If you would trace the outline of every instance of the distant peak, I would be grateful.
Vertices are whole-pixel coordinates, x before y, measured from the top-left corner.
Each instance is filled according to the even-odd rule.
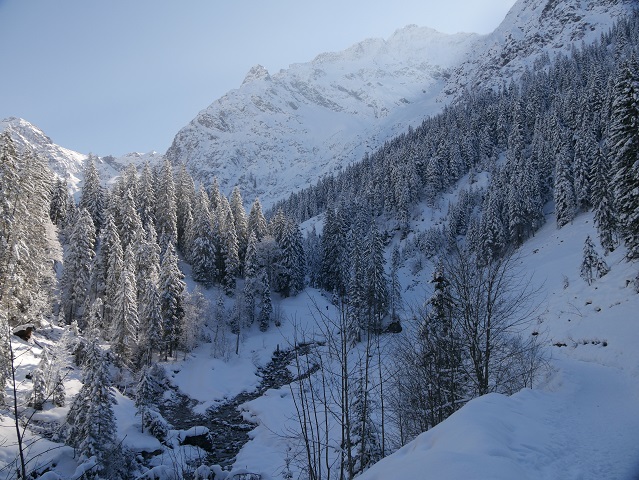
[[[243,85],[250,83],[254,81],[265,79],[266,80],[270,80],[270,75],[267,69],[259,64],[252,67],[247,74],[242,84]]]

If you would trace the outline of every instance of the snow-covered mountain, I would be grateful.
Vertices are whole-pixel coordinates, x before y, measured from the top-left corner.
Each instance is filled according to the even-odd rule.
[[[461,65],[455,68],[444,90],[444,96],[457,96],[466,89],[500,87],[513,80],[517,81],[526,68],[534,69],[536,61],[541,61],[540,65],[544,65],[543,59],[546,55],[551,58],[559,54],[568,54],[573,46],[578,46],[583,42],[588,44],[598,39],[602,33],[606,33],[614,22],[639,5],[636,0],[518,0],[498,28],[492,33],[478,39],[470,54]]]
[[[273,75],[260,66],[252,68],[240,88],[231,91],[205,109],[177,134],[166,156],[175,163],[186,162],[194,176],[207,184],[215,175],[226,194],[238,184],[248,202],[257,194],[266,206],[316,181],[323,175],[340,170],[429,115],[437,113],[467,88],[495,87],[515,78],[545,54],[552,56],[561,52],[569,52],[572,46],[593,41],[606,31],[618,17],[637,5],[636,0],[519,0],[496,31],[486,36],[468,34],[446,35],[427,28],[409,26],[398,31],[387,40],[371,39],[361,42],[342,52],[321,54],[309,63],[295,64]]]
[[[166,155],[175,163],[186,162],[193,173],[203,182],[208,182],[216,175],[222,189],[227,192],[238,183],[248,200],[257,194],[266,205],[314,182],[324,174],[338,170],[361,157],[427,114],[438,111],[442,106],[434,104],[434,99],[443,86],[448,69],[461,61],[479,36],[472,34],[447,35],[427,28],[408,26],[398,31],[387,40],[371,39],[361,42],[342,52],[321,54],[311,62],[291,65],[288,69],[272,75],[259,65],[252,68],[239,89],[231,91],[204,110],[177,134]]]
[[[11,117],[0,121],[0,131],[8,130],[19,151],[30,149],[47,161],[49,166],[54,173],[62,178],[67,178],[69,184],[72,189],[77,189],[79,183],[82,177],[83,166],[87,155],[60,146],[54,143],[44,132],[34,125],[22,118]]]
[[[71,191],[75,193],[81,189],[83,178],[84,165],[88,155],[68,149],[54,143],[40,128],[21,118],[11,117],[0,121],[0,132],[8,130],[19,151],[31,150],[46,160],[51,170],[60,178],[66,178]],[[130,164],[140,167],[148,160],[152,165],[159,162],[165,157],[157,152],[131,153],[118,157],[109,156],[97,157],[96,166],[104,183],[108,183]]]

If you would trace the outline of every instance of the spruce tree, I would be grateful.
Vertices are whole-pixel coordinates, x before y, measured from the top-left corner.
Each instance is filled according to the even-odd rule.
[[[573,180],[566,152],[562,150],[559,154],[556,161],[554,195],[557,227],[560,228],[569,223],[574,219],[577,207],[573,184]]]
[[[234,226],[238,244],[238,253],[240,265],[239,273],[242,275],[245,257],[248,241],[249,231],[248,222],[244,208],[242,198],[239,187],[236,186],[233,190],[229,202],[231,211],[233,216]]]
[[[388,279],[385,272],[385,268],[384,245],[382,237],[377,227],[373,224],[368,235],[365,256],[365,267],[366,303],[368,312],[369,322],[368,327],[377,333],[381,333],[382,324],[382,320],[388,312],[389,296],[389,292]]]
[[[244,271],[245,279],[243,291],[243,295],[245,307],[245,314],[248,326],[252,325],[255,319],[255,313],[256,297],[262,293],[257,290],[259,267],[257,257],[257,252],[256,248],[257,242],[254,232],[251,232],[248,240],[245,261],[245,267]]]
[[[239,260],[238,241],[235,231],[233,216],[228,202],[225,197],[221,197],[217,211],[217,215],[219,220],[219,229],[220,247],[218,253],[218,263],[217,268],[220,281],[227,295],[232,295],[235,289],[236,283],[236,278],[239,273],[239,269],[240,265]]]
[[[184,298],[186,286],[183,280],[184,277],[178,266],[178,261],[174,246],[169,243],[163,257],[160,269],[159,287],[160,299],[160,308],[163,321],[163,347],[165,358],[173,355],[179,341],[180,331],[184,315]]]
[[[116,403],[105,354],[97,342],[97,337],[93,334],[85,350],[84,370],[81,389],[74,399],[67,415],[67,422],[69,426],[67,437],[67,443],[76,449],[81,461],[93,461],[95,465],[86,475],[90,478],[118,478],[113,471],[109,473],[109,466],[108,459],[118,447],[116,441],[116,427],[113,407]]]
[[[617,215],[617,224],[620,230],[621,236],[628,251],[626,256],[631,259],[639,258],[639,190],[638,186],[639,172],[639,135],[637,131],[639,124],[639,65],[636,58],[632,57],[620,67],[619,76],[615,85],[612,109],[612,118],[609,142],[610,150],[609,154],[612,162],[614,173],[615,210]]]
[[[192,266],[192,275],[194,280],[202,283],[205,287],[210,287],[217,277],[216,266],[216,240],[213,235],[212,222],[213,221],[209,206],[209,198],[202,187],[199,192],[195,203],[194,214],[190,235],[190,262]]]
[[[585,241],[583,251],[583,258],[580,271],[581,276],[590,286],[594,281],[594,280],[607,274],[610,269],[606,263],[595,250],[594,244],[589,235]]]
[[[258,198],[256,198],[253,203],[249,215],[247,229],[254,234],[258,242],[268,234],[268,229],[266,220],[262,212],[261,204]]]
[[[61,227],[65,225],[70,207],[71,200],[69,194],[67,182],[64,179],[58,178],[53,188],[51,198],[49,214],[52,222],[57,226]]]
[[[50,191],[52,183],[52,174],[42,159],[28,149],[20,156],[8,131],[4,131],[0,136],[0,298],[7,310],[7,319],[10,325],[29,323],[39,324],[42,317],[47,314],[52,300],[52,291],[55,281],[49,253],[49,243],[47,226],[51,223],[50,216]]]
[[[269,281],[267,273],[263,270],[260,276],[261,302],[259,316],[259,327],[262,332],[267,330],[272,320],[273,311]]]
[[[69,241],[69,246],[65,253],[64,260],[64,269],[61,282],[62,288],[62,313],[67,324],[81,319],[87,297],[92,263],[94,258],[95,230],[90,214],[86,209],[82,209],[78,220],[75,225]],[[81,327],[85,326],[80,322]]]
[[[119,290],[121,285],[124,266],[124,254],[117,229],[111,216],[109,216],[105,227],[101,252],[102,263],[106,272],[104,294],[104,308],[103,321],[104,325],[99,326],[108,330],[106,338],[110,338],[112,326],[114,325],[114,311],[117,300]]]
[[[154,204],[156,200],[156,190],[154,182],[154,176],[150,165],[148,161],[146,161],[142,170],[139,182],[138,196],[136,202],[140,219],[144,228],[148,228],[149,224],[155,224],[155,217]]]
[[[132,366],[134,362],[134,357],[137,352],[137,335],[139,327],[139,321],[137,303],[137,288],[135,272],[135,259],[132,244],[126,249],[120,281],[114,300],[113,317],[111,327],[111,337],[113,345],[113,350],[120,365]]]
[[[175,186],[172,167],[167,159],[162,166],[156,191],[157,198],[155,206],[155,226],[158,237],[158,241],[162,254],[171,243],[175,249],[175,242],[177,242],[177,211]]]
[[[87,210],[93,222],[96,232],[99,233],[104,223],[105,195],[95,163],[99,159],[90,154],[85,163],[84,176],[84,180],[78,207]]]
[[[612,188],[609,161],[598,149],[593,162],[591,177],[593,181],[591,188],[591,203],[594,208],[594,220],[601,245],[606,253],[612,252],[617,245],[616,228],[616,216],[614,212],[614,189]]]

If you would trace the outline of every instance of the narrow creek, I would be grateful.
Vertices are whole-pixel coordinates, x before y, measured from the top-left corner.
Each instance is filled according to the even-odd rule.
[[[198,414],[193,411],[198,402],[178,391],[173,392],[172,398],[161,406],[161,414],[178,430],[187,430],[196,426],[208,427],[209,433],[205,435],[188,437],[184,440],[184,444],[195,445],[207,452],[205,462],[210,465],[216,464],[224,468],[233,464],[237,455],[244,444],[249,441],[248,433],[256,426],[244,420],[239,407],[243,404],[259,397],[267,390],[271,388],[276,389],[289,384],[295,380],[288,367],[294,360],[296,355],[306,355],[310,350],[312,344],[303,344],[291,349],[276,351],[267,365],[258,369],[258,374],[261,378],[259,385],[254,391],[241,393],[228,401],[207,410],[205,414]]]

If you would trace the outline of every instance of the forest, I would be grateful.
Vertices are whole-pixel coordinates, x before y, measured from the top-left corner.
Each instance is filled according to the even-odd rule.
[[[0,135],[0,376],[3,409],[14,419],[20,454],[15,463],[16,478],[29,478],[28,446],[21,441],[33,415],[47,403],[71,406],[58,439],[74,448],[87,478],[139,478],[141,461],[123,448],[114,426],[114,389],[133,398],[144,429],[163,442],[171,426],[158,407],[165,381],[162,367],[207,341],[217,356],[228,359],[238,352],[243,332],[254,326],[264,333],[285,321],[273,308],[273,299],[304,295],[307,288],[319,289],[335,308],[334,316],[311,304],[322,343],[301,328],[294,344],[309,346],[310,353],[296,355],[292,366],[298,386],[292,388],[299,428],[300,468],[309,479],[351,478],[460,409],[468,400],[491,392],[510,394],[532,385],[546,364],[538,338],[521,333],[538,315],[534,288],[517,267],[517,250],[554,213],[558,229],[592,209],[599,239],[586,239],[581,275],[588,284],[609,272],[604,257],[623,243],[629,262],[639,259],[639,13],[621,21],[596,43],[573,49],[571,55],[539,60],[521,78],[495,91],[467,91],[458,101],[336,175],[326,177],[264,211],[258,198],[248,208],[237,186],[227,197],[215,183],[197,186],[184,164],[145,165],[139,172],[132,165],[106,187],[99,177],[95,157],[87,159],[82,189],[76,201],[63,178],[55,178],[41,158],[31,152],[18,152],[9,133]],[[13,332],[41,326],[44,319],[60,326],[60,335],[31,374],[32,392],[27,405],[18,404]],[[398,270],[420,255],[435,265],[431,283],[432,295],[417,306],[403,303]],[[412,228],[424,205],[442,208],[441,197],[464,179],[468,185],[447,208],[446,223],[420,232]],[[65,394],[65,373],[71,364],[82,368],[82,387],[72,399]],[[216,291],[217,302],[210,302],[202,292]],[[402,328],[404,341],[388,340]],[[190,292],[184,275],[197,284]],[[319,215],[323,221],[306,223]],[[634,286],[639,293],[639,271]]]

